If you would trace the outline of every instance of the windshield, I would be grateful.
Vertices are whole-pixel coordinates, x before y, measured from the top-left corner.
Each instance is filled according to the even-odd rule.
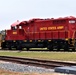
[[[14,30],[16,30],[18,28],[15,26],[11,28]]]

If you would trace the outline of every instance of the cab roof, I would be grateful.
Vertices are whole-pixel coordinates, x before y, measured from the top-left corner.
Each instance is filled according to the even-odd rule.
[[[21,22],[18,20],[12,24],[11,23],[11,27],[13,27],[20,24]]]

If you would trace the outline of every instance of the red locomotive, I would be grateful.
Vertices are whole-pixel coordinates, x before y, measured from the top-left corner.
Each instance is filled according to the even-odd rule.
[[[18,49],[27,48],[28,51],[30,47],[31,48],[49,48],[47,49],[52,50],[54,49],[59,50],[64,49],[66,51],[70,49],[75,50],[76,44],[75,40],[76,38],[76,18],[71,16],[69,17],[60,18],[54,19],[55,18],[47,19],[42,19],[36,18],[38,19],[32,19],[28,21],[24,21],[15,23],[11,25],[11,29],[10,30],[6,30],[5,39],[3,41],[1,46],[3,47],[1,48],[7,48],[11,49],[14,48]]]

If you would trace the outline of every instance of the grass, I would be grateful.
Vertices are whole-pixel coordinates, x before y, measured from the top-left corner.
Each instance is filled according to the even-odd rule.
[[[16,51],[0,51],[0,56],[16,56],[23,57],[36,58],[42,59],[53,60],[57,60],[70,61],[76,61],[76,52],[35,52],[27,51],[29,52],[23,51],[22,52]],[[31,74],[27,73],[29,74],[25,73],[18,73],[10,72],[2,70],[0,70],[0,75],[58,75],[58,74]],[[62,75],[60,73],[59,75]]]
[[[27,51],[29,52],[21,51],[23,52],[13,51],[0,51],[0,56],[16,56],[23,57],[36,58],[42,59],[53,60],[57,60],[70,61],[76,61],[76,52],[35,52]]]

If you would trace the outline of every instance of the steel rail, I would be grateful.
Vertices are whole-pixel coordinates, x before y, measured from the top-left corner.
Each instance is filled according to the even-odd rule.
[[[37,66],[42,67],[48,68],[52,68],[64,66],[76,66],[76,63],[74,62],[66,62],[54,60],[43,60],[39,59],[27,58],[18,57],[4,56],[0,56],[0,60],[11,62],[22,64],[29,65]]]

